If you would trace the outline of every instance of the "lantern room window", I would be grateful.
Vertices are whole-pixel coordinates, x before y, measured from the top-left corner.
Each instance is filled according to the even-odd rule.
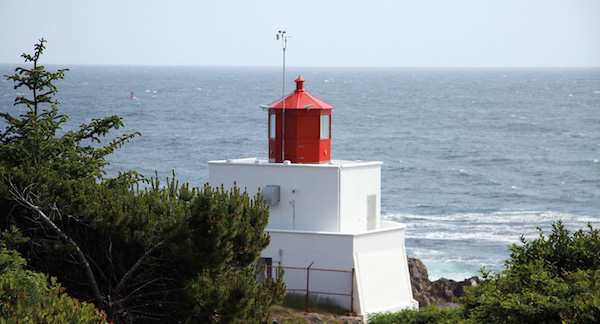
[[[271,139],[275,139],[276,137],[276,116],[275,114],[271,114],[270,116],[269,129],[269,138]]]
[[[330,115],[321,115],[320,118],[320,138],[322,139],[326,139],[330,138]]]

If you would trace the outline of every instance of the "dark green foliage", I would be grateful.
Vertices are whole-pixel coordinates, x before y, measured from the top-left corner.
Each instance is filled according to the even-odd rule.
[[[45,43],[41,39],[34,56],[24,55],[35,67],[30,70],[20,68],[9,78],[33,91],[33,98],[18,97],[15,105],[25,105],[27,110],[17,118],[2,113],[8,126],[0,136],[0,229],[18,228],[30,240],[23,240],[16,234],[7,234],[7,243],[25,256],[31,269],[56,277],[73,297],[95,304],[106,312],[109,320],[117,323],[140,322],[265,322],[269,317],[269,306],[282,299],[284,288],[280,277],[260,283],[256,281],[255,262],[269,242],[269,237],[263,232],[268,220],[268,208],[261,201],[235,189],[230,192],[205,186],[191,189],[188,184],[180,185],[172,176],[163,187],[156,178],[147,180],[132,170],[109,180],[103,177],[105,157],[137,134],[122,135],[104,147],[100,141],[109,131],[120,127],[123,121],[117,116],[97,119],[59,137],[55,133],[68,118],[58,114],[57,103],[50,96],[58,91],[51,82],[63,77],[63,70],[53,74],[36,65]],[[149,186],[141,191],[138,186],[145,183]]]
[[[269,323],[270,317],[270,306],[282,302],[284,290],[283,281],[283,273],[279,270],[274,280],[266,279],[262,285],[256,285],[257,271],[252,268],[246,267],[238,270],[231,268],[221,272],[215,272],[205,271],[197,276],[195,280],[191,281],[186,290],[195,302],[190,308],[193,321],[200,322],[216,321],[226,323]]]
[[[266,227],[268,219],[268,208],[263,204],[252,202],[246,193],[241,193],[239,189],[235,187],[230,193],[222,189],[213,189],[206,185],[203,190],[199,191],[198,196],[191,203],[190,227],[192,232],[191,236],[198,239],[193,244],[198,249],[196,254],[203,256],[202,260],[222,260],[227,261],[218,268],[211,269],[215,271],[221,271],[223,266],[228,265],[241,266],[251,263],[259,257],[262,250],[268,246],[270,240],[261,230]],[[207,233],[210,235],[196,235],[199,233]]]
[[[430,305],[419,310],[405,310],[395,313],[376,314],[370,317],[369,318],[369,323],[376,324],[396,324],[400,323],[407,324],[432,324],[455,323],[470,323],[462,319],[460,310],[456,308],[445,308],[443,309],[439,308],[435,305]]]
[[[506,262],[507,269],[499,274],[484,273],[484,279],[480,285],[468,289],[465,297],[461,298],[466,315],[479,321],[487,321],[491,323],[559,323],[563,322],[584,323],[596,323],[600,321],[600,271],[599,267],[600,255],[600,242],[599,231],[589,226],[589,232],[579,230],[571,234],[564,227],[563,223],[559,221],[553,224],[553,232],[547,237],[540,231],[540,237],[529,242],[522,237],[522,245],[511,245],[511,259]]]
[[[257,269],[252,266],[260,256],[262,250],[268,246],[269,238],[264,232],[268,219],[268,208],[262,203],[255,203],[258,199],[251,200],[247,194],[236,188],[229,192],[222,189],[213,189],[206,185],[202,190],[198,190],[198,196],[190,202],[191,215],[189,219],[191,232],[189,236],[193,238],[191,242],[196,260],[188,260],[190,264],[197,264],[196,268],[204,269],[201,273],[197,273],[185,289],[196,303],[191,307],[195,320],[220,317],[222,322],[266,323],[270,317],[270,305],[281,302],[285,288],[282,281],[283,272],[279,271],[274,279],[267,278],[262,284],[256,285]]]
[[[65,288],[58,283],[54,277],[49,278],[43,274],[34,272],[26,269],[26,261],[16,251],[8,249],[3,239],[0,242],[0,322],[6,323],[107,323],[106,314],[95,309],[93,305],[81,302],[77,299],[68,296],[65,292]],[[14,237],[19,237],[21,233],[14,231],[4,233],[7,237],[12,236],[9,240],[14,241]]]
[[[41,38],[34,55],[23,54],[24,61],[33,63],[33,69],[17,68],[13,76],[7,76],[8,80],[12,80],[16,83],[15,88],[25,87],[31,91],[32,97],[21,96],[16,98],[14,106],[25,105],[28,109],[17,118],[7,113],[0,113],[7,123],[6,129],[0,135],[0,160],[6,167],[25,166],[31,165],[36,168],[46,167],[60,172],[61,176],[70,178],[93,177],[98,177],[102,175],[102,167],[107,164],[104,157],[140,133],[125,134],[115,139],[109,144],[103,147],[96,147],[92,143],[100,143],[102,138],[112,129],[117,129],[123,125],[122,119],[116,115],[99,119],[93,119],[90,124],[82,124],[78,131],[69,131],[61,137],[56,137],[56,133],[69,118],[64,115],[60,115],[57,107],[59,102],[52,99],[52,95],[56,94],[58,90],[53,82],[64,78],[65,68],[54,73],[46,71],[44,66],[39,66],[38,61],[45,48],[45,40]]]
[[[521,264],[528,264],[538,260],[542,261],[544,267],[554,274],[561,276],[565,273],[580,270],[585,270],[600,269],[600,244],[599,231],[589,226],[589,232],[579,230],[571,234],[565,228],[561,221],[552,224],[553,230],[551,234],[545,237],[540,228],[540,238],[529,242],[522,237],[522,245],[511,245],[511,259],[506,262],[509,269],[513,268]]]
[[[521,238],[522,245],[511,245],[511,258],[505,262],[507,269],[497,274],[482,271],[483,280],[477,286],[465,287],[466,295],[458,300],[461,304],[459,309],[454,310],[448,309],[439,310],[432,306],[418,311],[409,310],[394,314],[379,314],[373,317],[372,323],[600,323],[600,231],[590,226],[588,231],[579,230],[573,233],[565,229],[561,221],[553,223],[553,232],[545,237],[540,228],[540,237],[531,241]]]

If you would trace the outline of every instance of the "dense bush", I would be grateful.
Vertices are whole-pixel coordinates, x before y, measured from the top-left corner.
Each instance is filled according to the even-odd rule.
[[[598,323],[600,319],[600,242],[599,231],[590,226],[588,231],[579,230],[571,234],[564,227],[561,221],[554,223],[552,233],[546,237],[541,230],[538,238],[529,242],[521,237],[522,245],[511,245],[511,258],[505,262],[507,269],[497,274],[484,273],[484,279],[480,285],[467,289],[467,295],[461,299],[465,315],[480,322],[505,323],[559,323],[563,322],[584,323]]]
[[[461,323],[462,319],[460,310],[456,308],[439,308],[435,305],[428,305],[427,307],[417,310],[408,309],[395,313],[390,313],[376,314],[370,317],[369,318],[369,323],[380,324],[399,324],[397,323],[414,324],[438,323],[440,324]]]
[[[15,251],[7,248],[4,240],[0,240],[0,322],[7,323],[106,323],[106,315],[102,312],[97,310],[92,304],[84,303],[67,295],[64,287],[57,283],[55,277],[49,278],[44,274],[26,270],[26,261]],[[9,234],[19,234],[17,231]]]
[[[465,287],[466,295],[458,299],[461,304],[458,309],[437,309],[431,306],[421,310],[408,310],[393,314],[378,314],[372,317],[372,323],[600,323],[600,241],[599,230],[590,226],[587,231],[579,230],[571,234],[559,220],[552,225],[552,233],[546,237],[541,230],[538,238],[528,242],[523,236],[520,245],[514,244],[510,247],[511,252],[510,259],[505,262],[506,270],[498,273],[482,271],[483,281],[475,287]]]

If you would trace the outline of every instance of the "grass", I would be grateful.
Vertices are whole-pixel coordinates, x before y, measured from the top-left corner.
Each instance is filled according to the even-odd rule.
[[[316,295],[311,295],[309,301],[309,312],[313,312],[322,313],[342,315],[346,314],[348,311],[337,304],[330,298],[320,296]],[[306,311],[306,296],[303,294],[292,293],[288,293],[285,297],[282,306],[284,307],[296,309],[302,311]]]
[[[307,323],[305,318],[294,311],[288,308],[282,306],[276,305],[271,306],[271,313],[273,318],[278,319],[279,323],[292,324],[303,324]]]

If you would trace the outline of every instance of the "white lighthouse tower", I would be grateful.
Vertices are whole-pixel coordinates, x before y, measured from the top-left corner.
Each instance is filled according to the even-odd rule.
[[[266,230],[271,236],[271,244],[261,253],[265,263],[283,267],[285,271],[284,279],[288,291],[328,298],[350,311],[360,315],[418,307],[418,303],[413,299],[404,241],[405,224],[380,220],[381,162],[331,159],[331,136],[332,106],[306,92],[303,78],[297,78],[295,92],[269,105],[268,130],[269,152],[268,158],[248,158],[231,160],[209,161],[209,181],[212,186],[218,186],[246,188],[251,195],[260,191],[270,206],[270,219]]]

